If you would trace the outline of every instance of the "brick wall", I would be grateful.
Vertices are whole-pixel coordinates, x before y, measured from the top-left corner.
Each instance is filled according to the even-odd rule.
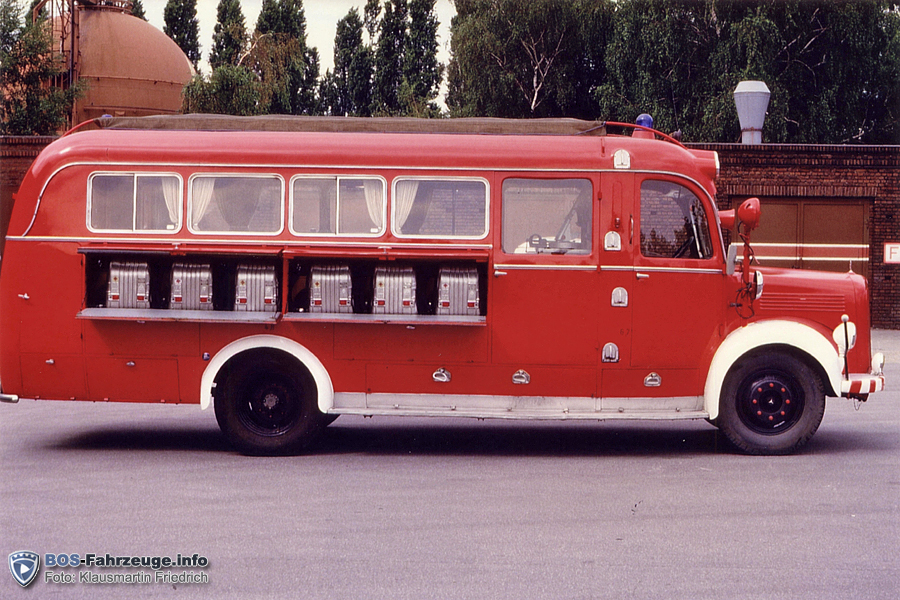
[[[24,176],[31,164],[43,148],[57,138],[46,136],[36,137],[0,136],[0,256],[2,256],[6,234],[12,209],[13,201],[12,196],[17,190]]]
[[[796,145],[765,144],[754,146],[735,144],[692,144],[691,147],[718,151],[722,170],[717,184],[719,208],[731,208],[733,200],[752,196],[790,198],[821,198],[852,199],[869,203],[869,283],[872,325],[879,328],[900,329],[900,265],[884,265],[884,242],[900,242],[900,146]]]

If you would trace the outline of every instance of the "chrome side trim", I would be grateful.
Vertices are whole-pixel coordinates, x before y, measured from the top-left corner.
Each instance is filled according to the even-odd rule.
[[[582,265],[530,264],[518,264],[494,263],[494,269],[527,270],[563,270],[586,271],[596,271],[599,267],[592,265]]]
[[[661,272],[670,273],[713,274],[724,274],[722,269],[708,268],[672,267],[637,266],[615,265],[602,265],[598,268],[602,271],[622,271],[626,272],[633,271]]]

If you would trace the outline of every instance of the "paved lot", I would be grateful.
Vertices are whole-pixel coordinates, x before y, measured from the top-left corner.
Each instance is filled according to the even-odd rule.
[[[512,423],[483,421],[342,417],[332,425],[314,454],[289,458],[248,458],[233,453],[222,443],[212,414],[190,407],[30,402],[0,406],[0,557],[21,549],[39,552],[126,555],[203,555],[209,558],[208,576],[207,584],[52,584],[40,579],[22,591],[9,575],[0,575],[0,598],[488,598],[897,599],[900,589],[900,332],[878,332],[874,346],[889,352],[889,390],[857,409],[849,400],[829,400],[824,422],[805,452],[793,457],[759,458],[728,454],[718,447],[715,429],[704,423]]]

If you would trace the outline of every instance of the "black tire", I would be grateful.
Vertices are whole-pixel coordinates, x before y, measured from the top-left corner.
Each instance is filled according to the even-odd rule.
[[[301,452],[314,440],[325,425],[324,418],[317,405],[317,389],[313,378],[300,362],[283,352],[262,350],[248,352],[234,358],[227,368],[223,389],[216,395],[215,410],[218,423],[229,442],[242,453],[252,455],[289,455]]]
[[[825,406],[824,388],[820,376],[804,362],[787,353],[773,352],[748,356],[739,360],[726,377],[722,391],[719,416],[716,423],[729,442],[740,452],[759,455],[779,455],[793,453],[806,444],[818,429],[824,414]]]

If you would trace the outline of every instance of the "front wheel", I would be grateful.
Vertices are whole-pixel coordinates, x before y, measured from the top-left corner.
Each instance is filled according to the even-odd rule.
[[[724,384],[717,424],[724,435],[737,449],[744,453],[772,455],[792,453],[804,446],[817,430],[824,415],[825,403],[824,389],[820,376],[805,363],[789,354],[774,352],[770,354],[757,354],[741,359],[727,376]]]
[[[242,453],[253,455],[282,455],[299,453],[312,442],[326,423],[317,406],[317,388],[312,377],[302,364],[285,354],[277,351],[256,351],[234,358],[215,402],[215,413],[220,427],[228,440]]]

